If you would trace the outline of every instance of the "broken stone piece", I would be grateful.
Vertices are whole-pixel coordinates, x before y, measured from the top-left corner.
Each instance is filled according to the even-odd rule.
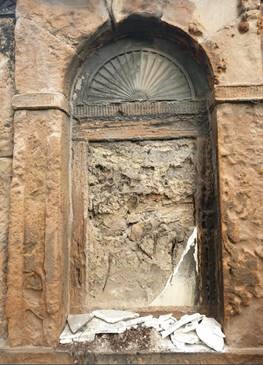
[[[198,325],[196,329],[196,332],[201,341],[209,347],[215,350],[216,351],[222,351],[224,347],[224,339],[225,335],[223,333],[221,329],[221,326],[215,319],[211,318],[204,317],[200,323]]]
[[[71,343],[72,341],[72,337],[74,336],[69,327],[67,323],[66,325],[60,336],[60,343],[64,344]]]
[[[195,330],[197,327],[200,321],[200,319],[199,319],[192,321],[187,324],[182,328],[182,332],[187,333]]]
[[[81,314],[69,315],[67,319],[67,322],[72,333],[75,333],[86,325],[94,316],[94,314],[93,313],[89,313],[87,314]]]
[[[160,327],[159,326],[159,319],[157,318],[152,317],[154,316],[147,316],[145,320],[142,324],[144,327],[151,328],[153,328],[157,330],[158,331]]]
[[[161,330],[166,330],[176,323],[178,321],[171,315],[168,319],[168,317],[165,318],[164,316],[160,316],[158,320],[159,324],[160,331]]]
[[[153,318],[154,317],[151,315],[146,316],[133,319],[130,320],[125,322],[127,329],[135,328],[140,324],[144,325],[143,324],[148,322],[152,320]]]
[[[87,325],[85,331],[82,333],[87,334],[91,333],[98,334],[116,334],[123,333],[127,329],[126,322],[122,321],[115,323],[108,323],[98,318],[93,318]]]
[[[75,337],[73,340],[73,342],[77,342],[81,343],[86,342],[91,342],[95,340],[95,336],[96,334],[91,332],[87,333],[88,332],[80,332],[79,334],[78,332],[78,337]]]
[[[176,342],[178,342],[186,344],[199,344],[201,343],[200,339],[196,333],[195,331],[189,332],[186,333],[181,330],[177,331],[176,331],[170,335],[170,337],[173,343]]]
[[[93,315],[97,318],[101,319],[106,322],[111,323],[116,323],[125,320],[127,320],[139,317],[139,314],[134,312],[118,310],[112,310],[108,309],[110,310],[97,310],[93,311]]]
[[[161,334],[163,338],[167,337],[181,327],[192,321],[199,320],[203,318],[203,315],[199,314],[200,313],[196,313],[191,315],[186,315],[182,316],[180,320],[178,320],[175,324],[170,326],[168,329],[164,330]]]
[[[170,335],[170,339],[173,344],[177,349],[181,351],[185,351],[185,349],[186,347],[184,342],[179,341],[172,335]]]

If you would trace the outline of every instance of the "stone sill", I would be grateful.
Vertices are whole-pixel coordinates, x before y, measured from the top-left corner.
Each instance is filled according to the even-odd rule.
[[[0,364],[72,364],[74,363],[91,365],[98,364],[149,364],[160,364],[164,365],[173,364],[189,364],[193,365],[202,364],[228,364],[247,364],[251,365],[258,364],[263,364],[263,348],[229,349],[222,353],[211,352],[189,353],[173,353],[169,352],[163,353],[146,353],[142,352],[134,353],[130,352],[124,353],[89,353],[84,356],[74,357],[69,351],[40,347],[35,347],[9,348],[0,348]]]

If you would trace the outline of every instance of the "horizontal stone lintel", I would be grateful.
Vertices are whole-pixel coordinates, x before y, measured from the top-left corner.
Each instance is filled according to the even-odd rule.
[[[12,105],[15,110],[33,110],[54,109],[58,109],[68,114],[69,114],[68,101],[62,93],[28,93],[26,94],[18,94],[13,97],[12,101]]]
[[[259,101],[263,100],[263,84],[255,85],[251,84],[253,85],[228,85],[216,86],[215,89],[214,96],[215,102],[229,102],[234,101],[232,102],[253,101]]]

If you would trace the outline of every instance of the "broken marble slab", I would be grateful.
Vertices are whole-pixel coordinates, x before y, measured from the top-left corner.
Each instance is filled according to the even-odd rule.
[[[86,314],[82,314],[68,315],[67,320],[67,322],[72,333],[76,333],[77,331],[82,329],[94,316],[93,312]]]
[[[197,320],[201,320],[203,317],[204,316],[198,313],[196,313],[189,315],[185,315],[180,318],[176,323],[170,326],[165,330],[161,333],[162,337],[164,338],[170,335],[178,329],[183,326],[193,321]]]
[[[154,321],[153,316],[154,315],[147,315],[149,316],[145,316],[136,318],[126,321],[125,322],[126,328],[128,329],[133,328],[137,328],[139,324],[140,325],[143,325],[144,323],[148,323],[148,327],[150,322],[151,324],[151,321]]]
[[[218,352],[223,351],[224,347],[224,338],[225,336],[221,329],[221,326],[215,319],[211,318],[204,317],[200,323],[198,325],[196,329],[196,332],[198,336],[204,344]]]
[[[141,324],[143,327],[152,328],[156,329],[158,332],[159,328],[159,322],[158,318],[156,318],[151,315],[152,316],[146,316],[144,321]]]
[[[197,327],[201,319],[199,318],[197,319],[192,321],[188,323],[183,327],[182,328],[181,330],[186,333],[189,332],[194,331]]]
[[[74,335],[71,331],[68,324],[67,323],[64,329],[60,335],[60,343],[64,344],[69,343],[73,342],[72,341],[72,337],[73,339]]]
[[[186,333],[181,330],[178,330],[171,334],[170,337],[173,343],[176,342],[180,342],[180,343],[193,345],[194,344],[199,344],[202,342],[195,331],[189,332]]]
[[[105,310],[97,310],[93,311],[93,315],[98,318],[105,321],[106,322],[111,323],[115,323],[126,320],[133,319],[139,317],[139,314],[134,312],[121,310],[114,310],[109,309]]]
[[[158,320],[159,324],[159,329],[160,331],[165,330],[166,330],[176,323],[177,321],[175,317],[171,316],[168,318],[161,318],[161,315]]]
[[[119,334],[124,332],[127,328],[126,322],[125,321],[121,321],[114,323],[109,323],[104,321],[104,320],[94,317],[91,321],[87,323],[85,330],[83,333],[106,334]]]

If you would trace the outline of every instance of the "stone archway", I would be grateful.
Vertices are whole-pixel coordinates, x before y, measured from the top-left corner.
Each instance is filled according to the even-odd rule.
[[[73,116],[75,121],[73,128],[73,230],[71,256],[71,311],[76,312],[88,310],[94,307],[145,308],[154,305],[162,308],[186,306],[190,311],[197,307],[215,315],[220,296],[218,270],[219,265],[218,218],[216,185],[217,173],[213,138],[210,133],[208,101],[211,93],[205,69],[196,62],[190,52],[178,42],[163,39],[161,29],[151,36],[143,31],[138,38],[132,31],[125,34],[120,30],[119,39],[109,42],[86,58],[76,80],[73,95]],[[183,253],[194,226],[198,226],[198,265],[194,258],[194,249],[190,252],[183,273],[164,298],[160,295]],[[188,286],[189,290],[179,298],[175,293]],[[160,156],[149,162],[148,154]]]

